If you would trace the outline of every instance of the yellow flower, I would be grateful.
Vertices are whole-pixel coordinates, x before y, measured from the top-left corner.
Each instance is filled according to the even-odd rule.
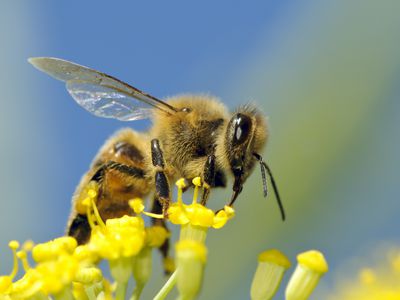
[[[368,263],[372,266],[362,267],[354,276],[349,277],[345,274],[341,276],[342,280],[337,286],[335,291],[331,292],[327,295],[325,295],[325,299],[332,300],[336,299],[347,300],[376,300],[374,299],[395,300],[400,299],[400,251],[399,247],[394,249],[380,249],[378,259],[376,263]]]
[[[44,244],[38,245],[42,252],[36,252],[41,254],[45,253],[44,257],[39,255],[40,258],[47,258],[40,261],[35,268],[29,268],[23,277],[12,285],[11,295],[13,299],[25,299],[39,294],[50,295],[50,294],[55,295],[62,292],[66,289],[69,289],[79,269],[79,261],[72,255],[63,250],[58,251],[58,256],[50,255],[48,250],[55,250],[54,241],[46,243],[49,247],[49,249],[44,249]]]
[[[164,244],[165,240],[170,236],[170,232],[165,228],[161,226],[152,226],[150,227],[146,227],[145,230],[146,235],[145,242],[146,246],[157,248]]]
[[[100,257],[111,260],[121,257],[130,257],[136,255],[143,248],[145,236],[144,223],[143,218],[127,216],[126,215],[121,218],[115,219],[109,219],[107,220],[104,228],[99,226],[92,229],[92,235],[88,246],[97,253]]]
[[[230,218],[234,217],[234,211],[232,207],[226,206],[221,210],[215,213],[210,209],[198,203],[197,204],[198,190],[201,185],[201,181],[199,177],[193,178],[193,184],[195,185],[195,189],[192,203],[189,205],[183,204],[182,197],[182,190],[185,186],[183,180],[178,180],[176,184],[178,188],[178,198],[176,203],[171,204],[168,210],[168,217],[171,223],[181,225],[190,224],[194,226],[199,226],[207,228],[211,227],[216,228],[222,228]]]
[[[71,255],[61,254],[56,260],[43,262],[38,264],[35,269],[39,273],[42,284],[42,292],[48,295],[51,294],[56,294],[62,292],[63,289],[70,286],[76,275],[79,269],[79,262]]]
[[[13,299],[29,299],[35,295],[42,294],[41,290],[43,286],[41,274],[35,269],[31,268],[25,273],[23,277],[14,283],[13,283],[10,295]]]
[[[75,239],[71,237],[60,237],[48,242],[39,244],[33,247],[32,252],[32,256],[35,261],[39,263],[40,262],[52,260],[56,259],[61,254],[72,254],[77,246],[77,243]]]
[[[99,257],[94,248],[89,245],[90,244],[86,244],[84,245],[80,245],[76,247],[73,254],[80,262],[81,265],[86,266],[92,266],[98,262],[99,261]]]

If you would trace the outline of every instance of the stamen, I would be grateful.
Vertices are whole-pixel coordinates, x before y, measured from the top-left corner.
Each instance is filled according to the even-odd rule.
[[[16,253],[18,258],[21,260],[23,267],[24,271],[27,272],[30,268],[29,261],[28,263],[27,255],[26,251],[22,250]]]
[[[93,209],[94,215],[98,224],[103,228],[106,228],[106,226],[101,217],[98,210],[93,198],[90,198]]]
[[[202,184],[201,183],[201,178],[199,177],[195,177],[192,181],[192,182],[195,186],[194,191],[192,204],[193,204],[197,203],[199,188]]]
[[[134,199],[129,201],[128,203],[129,205],[135,213],[139,215],[141,213],[150,217],[158,219],[163,219],[165,215],[161,214],[157,214],[149,212],[144,211],[145,205],[144,207],[142,199],[138,198],[136,198]]]
[[[137,198],[134,199],[129,201],[128,203],[129,205],[136,214],[139,214],[143,212],[145,207],[142,200],[143,199]]]
[[[177,200],[178,204],[182,206],[183,203],[182,198],[183,190],[186,186],[185,180],[183,177],[176,182],[176,185],[178,189]]]
[[[164,217],[164,215],[162,214],[157,214],[143,211],[143,215],[144,214],[150,217],[157,219],[163,219]]]
[[[91,209],[91,203],[90,198],[86,198],[86,199],[82,201],[82,203],[85,207],[86,205],[86,213],[89,225],[92,231],[94,229],[96,225],[94,223],[93,214],[92,216]]]
[[[16,275],[18,271],[18,260],[17,256],[16,251],[19,247],[19,245],[18,241],[13,240],[9,242],[9,249],[10,247],[13,253],[13,268],[11,274],[9,275],[11,279],[12,280]]]

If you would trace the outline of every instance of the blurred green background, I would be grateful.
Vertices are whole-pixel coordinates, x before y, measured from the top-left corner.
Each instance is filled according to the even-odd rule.
[[[266,1],[217,1],[152,3],[117,1],[107,5],[96,2],[1,2],[0,7],[0,89],[1,93],[0,126],[0,187],[1,191],[0,232],[1,274],[8,273],[11,267],[11,255],[6,245],[10,239],[44,241],[63,234],[70,207],[70,198],[76,185],[103,141],[117,129],[128,124],[93,117],[75,104],[61,84],[33,69],[25,60],[31,56],[55,56],[78,62],[113,75],[161,98],[184,92],[208,92],[221,98],[231,109],[243,102],[255,101],[269,117],[270,139],[264,155],[276,176],[287,213],[287,221],[282,224],[274,197],[263,198],[259,170],[254,172],[236,205],[237,215],[223,230],[210,232],[208,239],[209,257],[201,299],[247,299],[258,253],[268,248],[279,248],[294,261],[297,253],[314,247],[324,252],[331,268],[323,283],[327,288],[334,282],[335,272],[349,258],[358,256],[384,242],[398,240],[400,197],[399,188],[400,152],[400,32],[400,1],[300,1],[270,0]],[[152,281],[144,293],[144,300],[153,296],[164,280],[156,264]],[[222,190],[213,194],[214,205],[220,207],[229,197],[231,192]],[[149,121],[140,121],[130,124],[139,131],[149,127]]]

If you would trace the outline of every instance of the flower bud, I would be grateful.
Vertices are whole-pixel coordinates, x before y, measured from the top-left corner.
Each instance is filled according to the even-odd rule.
[[[265,300],[272,299],[278,289],[284,273],[290,266],[290,262],[286,256],[279,251],[274,249],[273,249],[262,252],[258,257],[258,266],[252,283],[250,295],[252,300]]]
[[[328,266],[326,261],[322,253],[318,251],[312,250],[299,254],[297,258],[298,264],[290,280],[286,289],[286,300],[306,300],[311,294],[317,285],[321,276],[328,271]]]
[[[191,240],[184,240],[178,242],[176,245],[176,255],[177,277],[177,287],[180,294],[180,299],[194,299],[199,292],[202,284],[204,266],[206,261],[207,250],[203,243]]]
[[[138,255],[133,258],[132,272],[135,279],[137,285],[143,286],[147,283],[151,276],[152,270],[152,252],[150,247],[144,247]]]

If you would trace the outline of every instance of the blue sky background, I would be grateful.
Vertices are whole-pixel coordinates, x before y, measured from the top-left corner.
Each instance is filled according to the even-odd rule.
[[[338,270],[349,259],[364,255],[382,243],[399,241],[399,174],[400,76],[399,1],[271,1],[203,1],[199,3],[180,1],[155,3],[151,2],[116,1],[111,4],[88,1],[49,2],[5,2],[0,5],[0,89],[2,93],[0,115],[0,187],[1,191],[0,232],[1,273],[7,273],[12,265],[6,244],[10,239],[44,241],[63,234],[70,207],[70,198],[80,177],[105,139],[122,126],[132,125],[138,131],[149,127],[149,121],[140,121],[130,124],[96,118],[77,106],[60,83],[33,69],[25,60],[32,56],[54,56],[74,61],[108,73],[161,98],[185,92],[207,92],[218,96],[231,108],[250,100],[255,100],[269,117],[271,137],[265,154],[278,181],[289,219],[282,223],[273,197],[262,199],[260,174],[255,171],[238,202],[236,218],[225,229],[208,234],[209,260],[201,299],[246,299],[256,264],[256,255],[264,249],[276,247],[288,254],[294,262],[296,253],[313,248],[323,250],[332,268],[323,282],[326,288],[334,284]],[[152,283],[145,291],[144,299],[151,297],[164,280],[156,266]],[[215,206],[220,206],[230,195],[229,190],[214,193]]]

